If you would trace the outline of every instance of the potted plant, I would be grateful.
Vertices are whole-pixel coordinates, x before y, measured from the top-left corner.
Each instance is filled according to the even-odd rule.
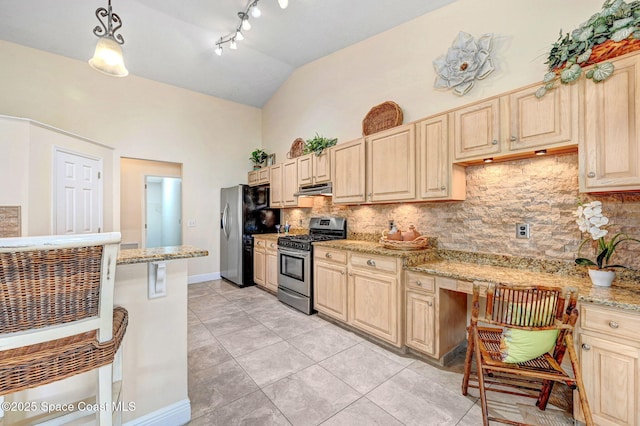
[[[577,218],[576,222],[582,232],[588,232],[591,237],[583,240],[578,249],[578,255],[585,244],[590,241],[595,241],[596,251],[596,256],[595,261],[587,258],[579,257],[574,260],[576,264],[589,267],[589,274],[594,284],[601,286],[610,286],[615,276],[614,268],[625,268],[625,266],[617,264],[609,264],[611,258],[619,244],[628,241],[640,242],[640,240],[630,237],[626,234],[622,233],[618,233],[608,240],[604,237],[608,234],[608,230],[602,228],[609,224],[609,219],[602,214],[602,203],[599,201],[594,201],[584,204],[580,204],[575,214]]]
[[[584,66],[596,64],[584,75],[595,82],[600,82],[611,76],[614,70],[614,65],[610,62],[601,61],[635,50],[639,47],[638,41],[640,37],[640,2],[636,1],[627,4],[624,0],[605,0],[601,11],[593,15],[576,29],[564,35],[561,30],[558,39],[553,45],[547,57],[548,72],[543,79],[544,86],[538,89],[536,96],[540,99],[547,91],[556,87],[558,82],[562,84],[568,84],[578,79],[582,72]]]
[[[313,152],[318,156],[321,155],[322,151],[327,148],[336,145],[337,141],[337,138],[331,139],[324,137],[320,135],[316,132],[315,136],[305,142],[303,154],[307,154]]]
[[[267,159],[268,155],[264,150],[257,148],[250,154],[250,160],[253,162],[254,166],[253,165],[254,170],[259,169],[261,168],[265,160]]]

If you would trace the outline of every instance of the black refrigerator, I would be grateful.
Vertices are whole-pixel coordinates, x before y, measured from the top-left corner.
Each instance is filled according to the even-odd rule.
[[[253,285],[253,234],[270,233],[276,233],[276,224],[280,224],[280,209],[269,209],[269,186],[260,186],[252,187],[242,184],[231,187],[221,189],[220,218],[220,273],[223,278],[241,287]]]

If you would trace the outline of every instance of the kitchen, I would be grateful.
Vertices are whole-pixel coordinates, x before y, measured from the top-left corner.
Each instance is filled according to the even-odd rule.
[[[406,123],[539,81],[544,73],[544,53],[555,37],[559,28],[573,28],[601,7],[601,1],[537,2],[535,10],[520,3],[501,1],[488,10],[484,2],[461,0],[390,31],[297,69],[279,90],[261,109],[187,91],[132,75],[117,81],[97,74],[84,63],[1,40],[0,53],[6,59],[0,72],[3,96],[0,100],[0,114],[39,121],[101,142],[115,148],[114,156],[181,162],[184,182],[183,217],[195,220],[195,227],[184,227],[184,242],[210,251],[208,257],[188,260],[190,282],[214,280],[219,269],[218,233],[219,189],[247,180],[248,153],[258,145],[275,154],[279,163],[284,160],[294,138],[311,136],[317,131],[339,139],[339,144],[359,138],[362,119],[370,107],[391,98],[403,107]],[[581,238],[572,215],[578,201],[578,156],[574,153],[466,167],[467,190],[465,201],[455,202],[338,206],[319,198],[311,209],[284,209],[283,216],[294,228],[307,229],[309,218],[316,215],[337,215],[347,217],[350,232],[376,234],[387,227],[391,218],[402,226],[413,224],[423,233],[438,238],[439,246],[446,249],[572,261]],[[460,29],[477,35],[492,32],[503,36],[497,44],[498,70],[463,97],[432,89],[432,60],[443,52]],[[613,222],[626,225],[629,235],[640,235],[637,194],[609,194],[601,197]],[[28,233],[47,233],[49,223],[36,212],[45,201],[26,198],[27,189],[6,185],[2,190],[3,204],[13,204],[17,199],[30,208],[24,211]],[[114,229],[119,229],[121,201],[116,190],[105,216]],[[5,182],[10,182],[23,159],[15,160],[2,156]],[[618,262],[639,270],[637,251],[618,251]],[[531,223],[531,239],[513,239],[515,223]],[[118,182],[118,164],[114,164],[110,174]],[[415,41],[445,39],[446,43]]]

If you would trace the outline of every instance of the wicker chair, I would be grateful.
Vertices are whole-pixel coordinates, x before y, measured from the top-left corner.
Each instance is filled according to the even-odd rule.
[[[95,369],[99,370],[96,402],[102,407],[112,407],[113,382],[122,378],[120,368],[111,368],[125,333],[128,317],[126,309],[113,306],[115,272],[120,233],[111,233],[0,239],[0,400],[6,395],[57,381]],[[83,412],[63,413],[54,420],[55,425],[85,415],[94,415],[100,425],[110,425],[113,421],[112,409]],[[49,415],[37,415],[35,421],[49,421]],[[116,367],[122,362],[115,362]]]
[[[462,387],[462,394],[467,395],[469,387],[479,389],[484,425],[489,425],[489,421],[521,425],[522,423],[492,416],[488,410],[486,392],[491,391],[529,397],[537,398],[536,406],[541,410],[545,410],[555,382],[564,382],[572,389],[577,389],[580,403],[587,425],[594,425],[585,393],[579,363],[575,352],[572,334],[578,315],[576,307],[577,291],[574,287],[563,289],[559,287],[491,285],[487,288],[484,316],[480,318],[480,287],[474,283],[471,320],[468,329],[468,342]],[[557,337],[552,350],[528,361],[513,363],[503,361],[504,349],[500,347],[503,330],[507,328],[525,330],[557,330]],[[568,352],[573,372],[573,377],[564,371],[561,365],[565,352]],[[476,371],[472,373],[472,360],[475,356]],[[554,338],[552,333],[551,346]]]

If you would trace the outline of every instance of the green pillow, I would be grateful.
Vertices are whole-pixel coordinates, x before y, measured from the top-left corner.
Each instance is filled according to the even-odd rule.
[[[532,301],[524,303],[509,303],[509,304],[505,313],[506,317],[505,320],[513,325],[526,326],[532,326],[532,327],[552,324],[555,313],[554,309],[555,301],[555,297],[546,297],[539,301]],[[537,310],[536,314],[532,318],[532,312],[533,308]]]
[[[512,328],[505,328],[502,333],[500,345],[502,361],[508,363],[521,363],[538,357],[548,352],[555,347],[558,334],[557,329],[535,331]]]

